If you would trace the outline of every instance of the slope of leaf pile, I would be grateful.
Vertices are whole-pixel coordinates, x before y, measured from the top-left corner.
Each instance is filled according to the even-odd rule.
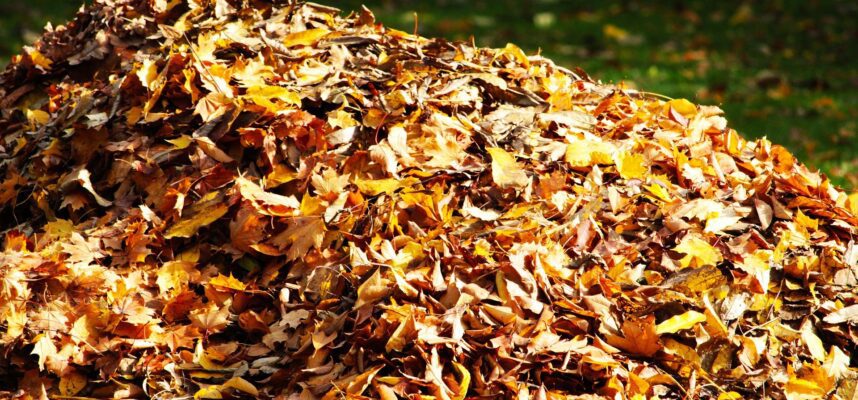
[[[849,196],[767,140],[747,141],[727,126],[720,109],[605,85],[516,48],[490,49],[422,37],[382,27],[367,9],[342,18],[339,10],[320,5],[246,0],[98,0],[65,26],[50,28],[34,47],[25,48],[0,77],[0,232],[0,396],[27,398],[52,396],[328,399],[602,398],[622,399],[855,398],[858,307],[856,293],[858,198]]]

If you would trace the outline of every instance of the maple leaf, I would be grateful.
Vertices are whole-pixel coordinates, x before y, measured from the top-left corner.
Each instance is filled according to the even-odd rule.
[[[34,340],[34,348],[30,354],[34,354],[38,356],[38,365],[40,370],[44,370],[45,366],[45,361],[56,354],[58,350],[48,335],[44,334],[39,334]]]
[[[648,171],[643,155],[632,153],[628,151],[623,151],[618,153],[617,152],[616,161],[617,169],[620,175],[624,179],[638,179],[643,178],[647,175]]]
[[[210,303],[205,307],[198,308],[191,311],[189,317],[193,324],[195,326],[209,333],[215,333],[220,331],[227,327],[230,323],[229,316],[230,318],[229,304],[219,307],[216,304]]]
[[[227,276],[220,274],[215,277],[209,280],[208,284],[222,288],[230,289],[238,291],[242,291],[245,290],[246,286],[245,284],[231,275]]]
[[[646,357],[650,357],[662,349],[658,334],[656,330],[655,318],[652,314],[641,319],[629,318],[624,321],[621,328],[623,336],[611,335],[607,336],[608,343],[634,354],[640,355]]]
[[[367,304],[370,304],[389,295],[391,291],[391,288],[388,280],[382,277],[380,269],[376,269],[370,277],[360,285],[357,292],[358,298],[354,308],[357,309]]]
[[[296,217],[290,220],[288,228],[276,235],[271,239],[271,243],[283,250],[288,247],[286,254],[288,260],[294,260],[304,256],[311,247],[321,248],[322,242],[325,236],[325,225],[320,217]]]
[[[716,265],[722,260],[722,256],[719,250],[711,245],[706,241],[694,235],[687,235],[673,250],[685,254],[685,255],[680,261],[683,268],[687,268],[693,264],[698,267],[707,266],[712,266]]]

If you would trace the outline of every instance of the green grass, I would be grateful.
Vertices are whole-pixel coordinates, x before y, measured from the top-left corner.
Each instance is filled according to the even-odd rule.
[[[419,15],[418,31],[422,35],[467,40],[472,36],[478,45],[498,47],[512,41],[530,53],[538,51],[567,67],[581,67],[595,78],[608,82],[625,82],[630,86],[676,98],[687,98],[698,103],[720,105],[725,111],[732,126],[748,137],[768,136],[775,143],[783,144],[809,165],[820,169],[849,191],[858,189],[858,45],[858,3],[853,1],[777,0],[763,2],[661,1],[586,2],[574,0],[351,0],[331,1],[317,0],[349,10],[365,4],[375,11],[378,20],[386,25],[409,32],[414,29],[414,12]],[[20,47],[20,32],[38,31],[46,20],[63,21],[75,11],[69,0],[31,0],[24,6],[0,5],[1,58]]]

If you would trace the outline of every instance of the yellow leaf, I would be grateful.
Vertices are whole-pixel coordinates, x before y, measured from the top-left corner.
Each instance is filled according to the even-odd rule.
[[[728,215],[717,215],[713,216],[710,216],[707,221],[704,232],[720,234],[725,229],[732,227],[742,219],[742,216]]]
[[[389,295],[392,288],[389,281],[381,277],[381,268],[377,268],[373,274],[358,288],[358,298],[354,308],[357,309],[367,304],[373,303],[378,300]]]
[[[234,377],[224,382],[221,386],[224,388],[230,388],[255,396],[259,395],[258,391],[253,384],[239,377]]]
[[[181,289],[187,286],[190,281],[192,276],[198,276],[199,273],[194,262],[174,260],[166,262],[158,269],[156,282],[162,294],[167,294],[176,289]]]
[[[362,373],[354,378],[346,387],[346,393],[353,396],[347,396],[351,398],[359,396],[365,391],[375,376],[383,367],[381,366],[376,366]]]
[[[453,396],[453,400],[464,400],[467,395],[469,388],[470,384],[471,376],[467,368],[461,364],[453,361],[453,366],[454,366],[461,380],[459,383],[459,393]]]
[[[858,216],[858,192],[856,192],[849,195],[848,196],[848,200],[847,202],[849,207],[848,208],[854,216]]]
[[[808,230],[813,231],[818,230],[819,221],[815,219],[811,218],[806,215],[799,209],[795,217],[795,220],[798,225]]]
[[[736,392],[732,391],[728,392],[723,392],[719,395],[717,400],[739,400],[743,399],[742,395]]]
[[[662,185],[656,184],[650,184],[644,188],[657,198],[666,202],[670,202],[672,199],[670,193]]]
[[[271,173],[268,174],[265,178],[265,188],[269,189],[292,181],[297,178],[297,172],[290,168],[282,164],[277,163],[274,167]]]
[[[231,157],[218,147],[210,138],[201,136],[194,138],[194,141],[200,149],[207,155],[217,161],[224,163],[230,163],[234,161]]]
[[[756,250],[752,255],[746,256],[742,262],[736,262],[736,267],[746,272],[754,278],[754,285],[750,288],[756,292],[766,294],[770,280],[771,266],[770,264],[773,258],[773,251],[769,250]]]
[[[193,142],[193,137],[186,135],[182,135],[177,138],[173,139],[168,139],[167,141],[175,146],[175,149],[179,150],[184,149],[190,146]]]
[[[660,335],[668,333],[675,333],[681,330],[689,329],[698,323],[706,320],[705,314],[692,310],[691,310],[679,315],[674,316],[660,323],[656,327],[656,333]]]
[[[28,54],[35,65],[45,70],[49,70],[53,62],[38,51],[33,49],[27,51],[27,55]]]
[[[695,349],[677,341],[669,337],[664,342],[665,352],[679,357],[687,363],[688,363],[695,367],[699,367],[701,361],[700,356]]]
[[[353,183],[357,186],[361,193],[371,196],[377,195],[381,193],[391,194],[399,188],[412,186],[419,183],[419,179],[411,177],[403,179],[389,178],[384,179],[366,180],[359,178],[355,178]]]
[[[286,254],[288,262],[305,256],[311,247],[320,248],[324,238],[326,229],[321,217],[304,217],[291,220],[287,229],[277,235],[272,239],[272,243],[282,249],[289,248]]]
[[[291,105],[301,105],[301,97],[295,92],[286,88],[278,86],[269,86],[256,86],[247,89],[247,94],[243,97],[261,106],[265,107],[270,111],[275,113],[283,108],[271,101],[273,100]]]
[[[645,177],[648,172],[648,167],[646,166],[644,157],[640,154],[633,154],[626,152],[619,152],[616,160],[617,170],[623,179],[639,179]]]
[[[314,44],[329,33],[328,29],[321,28],[317,28],[291,33],[284,38],[283,43],[286,47],[303,46],[309,46]]]
[[[222,399],[223,395],[221,393],[220,387],[217,385],[213,385],[208,387],[202,388],[194,394],[194,399]]]
[[[217,276],[209,280],[209,284],[214,286],[241,291],[245,290],[246,286],[244,283],[234,277],[233,277],[231,273],[228,277],[222,274],[218,274]]]
[[[87,384],[88,380],[84,375],[74,372],[72,372],[61,377],[59,385],[59,390],[62,396],[73,396],[80,392]]]
[[[106,207],[111,205],[113,203],[99,195],[95,190],[91,181],[91,173],[84,167],[78,167],[66,176],[62,178],[61,185],[66,185],[72,182],[76,182],[83,188],[89,192],[100,206]]]
[[[495,59],[501,56],[506,55],[510,56],[513,60],[527,68],[529,67],[529,61],[525,53],[517,46],[511,43],[508,43],[505,48],[497,52]]]
[[[826,357],[825,347],[821,339],[815,334],[815,330],[812,324],[807,321],[801,326],[801,338],[813,358],[820,362],[825,361]]]
[[[28,321],[25,306],[20,306],[16,307],[14,304],[10,304],[5,317],[6,323],[6,331],[3,336],[6,338],[14,339],[22,335],[26,326]]]
[[[706,323],[704,327],[709,334],[714,337],[726,337],[728,334],[727,326],[723,322],[718,314],[716,313],[707,293],[704,292],[703,297],[703,302],[705,307],[704,314],[706,317]]]
[[[158,72],[156,63],[153,59],[148,59],[143,62],[141,67],[137,70],[136,75],[143,86],[144,87],[150,90],[154,90],[154,85],[156,81],[158,76]]]
[[[500,148],[491,147],[486,149],[492,157],[492,176],[494,183],[503,188],[513,187],[522,188],[527,186],[530,180],[526,173],[517,163],[514,156]]]
[[[693,116],[697,113],[697,109],[696,105],[685,99],[675,99],[668,102],[667,106],[674,109],[677,112],[687,118],[689,118]]]
[[[715,267],[722,259],[720,251],[705,241],[693,235],[687,235],[679,245],[673,249],[676,251],[687,255],[680,260],[683,269],[689,267],[693,263],[698,267],[706,266],[710,265]]]
[[[390,352],[397,351],[397,352],[401,351],[415,338],[417,333],[414,318],[409,314],[407,318],[398,325],[396,330],[391,335],[385,346],[385,351]]]
[[[787,400],[808,400],[824,398],[826,391],[823,389],[816,383],[810,380],[797,378],[791,378],[787,383],[785,387],[785,392]]]
[[[485,257],[489,257],[492,255],[491,248],[491,244],[487,240],[483,239],[479,239],[478,241],[474,243],[474,255],[479,256]]]
[[[200,228],[209,225],[217,220],[227,213],[229,206],[223,203],[212,203],[198,212],[188,217],[183,218],[168,229],[164,236],[167,239],[178,237],[188,238],[194,236]]]
[[[34,347],[31,353],[37,355],[39,359],[38,363],[40,371],[44,370],[45,362],[48,358],[54,356],[58,350],[51,339],[46,334],[40,334],[34,338]]]
[[[585,167],[600,164],[605,164],[609,165],[614,163],[613,158],[613,154],[617,152],[616,148],[613,144],[599,140],[583,139],[573,138],[567,146],[565,156],[565,161],[574,167]]]
[[[212,302],[203,307],[194,309],[189,313],[189,318],[193,324],[209,332],[217,332],[228,326],[230,322],[229,319],[229,305],[225,305],[224,307],[219,307]]]
[[[28,109],[26,113],[27,119],[33,127],[44,125],[50,120],[50,114],[44,111],[36,109],[34,110],[30,110]]]

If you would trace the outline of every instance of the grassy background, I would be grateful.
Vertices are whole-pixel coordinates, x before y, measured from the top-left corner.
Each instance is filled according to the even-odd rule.
[[[529,52],[540,51],[566,67],[580,66],[596,79],[613,82],[625,81],[630,86],[704,104],[721,105],[731,125],[748,137],[768,136],[772,141],[785,145],[807,163],[824,171],[837,183],[852,191],[858,189],[858,20],[858,1],[788,0],[729,2],[694,0],[648,2],[643,0],[598,2],[573,0],[320,0],[348,11],[364,4],[374,10],[379,21],[401,30],[413,31],[415,11],[419,16],[418,32],[423,35],[468,40],[473,36],[478,45],[498,47],[512,41]],[[16,52],[23,43],[34,41],[46,21],[58,23],[71,17],[77,7],[75,0],[0,0],[0,63]]]

